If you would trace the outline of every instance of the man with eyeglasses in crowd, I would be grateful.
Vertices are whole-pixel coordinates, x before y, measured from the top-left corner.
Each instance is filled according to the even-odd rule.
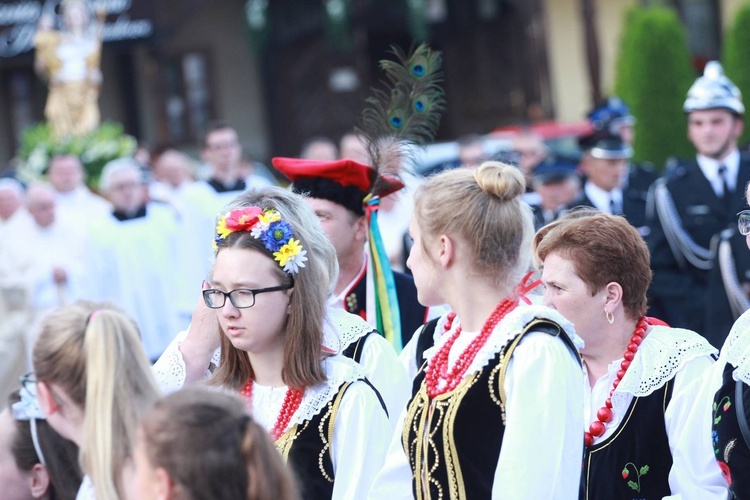
[[[735,218],[737,213],[747,207],[744,198],[744,188],[750,180],[750,157],[740,154],[736,143],[743,130],[744,107],[739,89],[725,76],[719,62],[711,61],[706,66],[703,76],[697,79],[689,90],[683,108],[688,118],[688,136],[697,153],[695,159],[677,166],[654,184],[655,215],[647,241],[652,254],[651,260],[654,277],[649,296],[649,315],[659,317],[675,327],[684,327],[703,334],[716,348],[722,345],[735,319],[750,306],[747,294],[750,277],[750,258],[743,237],[737,232]]]
[[[181,271],[176,292],[177,296],[176,300],[180,318],[180,329],[186,328],[190,321],[195,303],[195,296],[207,274],[213,258],[211,247],[205,243],[213,238],[216,216],[226,204],[247,188],[246,182],[243,177],[242,160],[242,148],[237,131],[225,122],[216,122],[209,124],[201,142],[201,158],[209,168],[209,175],[207,179],[195,182],[186,187],[181,197],[183,209],[180,218],[179,245],[180,251],[177,257]]]

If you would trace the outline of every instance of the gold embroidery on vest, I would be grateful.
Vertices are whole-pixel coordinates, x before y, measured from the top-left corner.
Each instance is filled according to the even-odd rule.
[[[322,475],[329,483],[333,483],[334,479],[327,474],[323,465],[324,455],[328,452],[331,462],[333,462],[333,453],[332,448],[334,428],[335,422],[344,393],[352,383],[350,382],[342,385],[334,399],[328,402],[326,412],[322,418],[318,427],[319,436],[324,446],[319,453],[318,462],[319,469]]]
[[[403,448],[408,451],[409,459],[416,482],[416,500],[432,500],[430,485],[434,486],[438,493],[437,500],[445,498],[444,487],[433,476],[439,466],[441,457],[445,457],[445,467],[448,480],[448,499],[465,498],[465,487],[453,433],[456,415],[462,400],[478,378],[481,372],[477,372],[464,379],[454,391],[441,395],[430,401],[427,395],[425,383],[421,386],[407,410],[406,424],[402,439]],[[443,445],[442,453],[440,453],[434,439],[435,434],[441,430]],[[409,429],[414,433],[415,438],[413,442],[409,442]],[[430,452],[434,458],[434,462],[429,464]]]
[[[297,437],[306,429],[308,422],[304,422],[304,424],[300,430],[299,425],[294,425],[286,432],[276,440],[274,444],[281,455],[285,464],[288,460],[288,456],[292,446]]]

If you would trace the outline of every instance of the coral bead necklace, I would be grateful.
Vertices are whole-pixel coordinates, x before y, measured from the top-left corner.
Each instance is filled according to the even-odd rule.
[[[454,390],[461,381],[479,351],[486,343],[490,335],[502,319],[517,306],[519,300],[513,300],[506,298],[497,306],[483,326],[478,336],[474,338],[460,355],[450,370],[448,369],[449,355],[452,347],[462,332],[461,324],[428,363],[425,372],[425,380],[428,396],[432,399],[440,395]],[[450,312],[444,327],[446,332],[449,331],[455,318],[455,312]]]
[[[612,402],[611,397],[630,366],[632,361],[642,342],[647,330],[649,323],[646,317],[641,317],[638,322],[626,350],[623,355],[623,360],[620,364],[620,369],[617,373],[608,397],[605,402],[605,405],[597,411],[597,419],[590,424],[588,431],[584,433],[584,442],[586,447],[593,445],[595,439],[602,436],[605,432],[607,425],[613,420],[614,416],[612,409]]]
[[[301,404],[304,391],[293,388],[288,388],[285,395],[282,407],[273,428],[269,431],[274,440],[278,440],[283,434],[289,424],[293,415],[299,408]],[[241,390],[240,394],[249,409],[252,403],[252,394],[253,382],[250,378]]]

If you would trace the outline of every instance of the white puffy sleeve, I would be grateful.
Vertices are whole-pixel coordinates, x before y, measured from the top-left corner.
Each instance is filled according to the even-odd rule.
[[[504,386],[507,395],[506,412],[506,425],[500,455],[494,476],[492,497],[514,499],[570,499],[578,497],[583,445],[583,373],[580,365],[569,348],[559,339],[542,332],[530,332],[520,343],[513,354],[509,363]]]
[[[712,365],[709,357],[701,357],[688,362],[675,376],[673,394],[665,414],[665,421],[673,462],[669,477],[670,490],[676,494],[666,498],[689,500],[708,499],[725,500],[728,494],[727,486],[716,461],[712,443],[712,406],[715,393],[721,387],[724,364],[717,362]]]
[[[413,488],[412,471],[402,445],[402,435],[406,412],[405,408],[398,418],[396,429],[391,438],[384,465],[377,475],[367,498],[371,500],[408,500],[413,498],[412,490]]]
[[[391,433],[391,427],[379,400],[370,386],[360,381],[352,384],[341,399],[341,403],[334,427],[332,460],[335,476],[332,500],[345,500],[365,498],[372,485],[375,476],[382,467]]]
[[[382,396],[387,408],[390,420],[394,425],[411,394],[411,382],[395,351],[388,341],[378,334],[370,334],[366,340],[360,360],[360,364],[365,368],[368,379]]]
[[[178,333],[177,335],[158,359],[152,367],[152,371],[161,390],[167,394],[179,390],[185,385],[186,379],[186,366],[180,346],[187,336],[189,330]],[[211,364],[215,366],[219,366],[221,350],[217,349],[213,354],[211,360]],[[207,367],[203,377],[205,380],[211,376],[210,367]]]

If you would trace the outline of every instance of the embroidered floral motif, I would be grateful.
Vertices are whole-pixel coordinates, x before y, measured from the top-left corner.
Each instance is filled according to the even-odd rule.
[[[723,461],[717,457],[717,462],[722,474],[726,481],[728,486],[731,487],[732,485],[732,481],[730,469],[728,464],[730,460],[732,452],[737,444],[737,439],[735,438],[729,441],[724,448],[723,455]],[[718,448],[718,435],[717,440],[715,446],[715,452],[718,456],[720,452]]]
[[[641,477],[645,475],[649,472],[649,466],[645,465],[639,468],[632,462],[628,462],[624,467],[621,474],[623,479],[628,481],[627,483],[630,488],[640,493],[641,486],[640,481]],[[633,472],[635,472],[635,479],[638,481],[628,480],[630,476],[630,466],[632,467]]]
[[[717,460],[717,462],[721,471],[722,475],[725,479],[729,487],[733,486],[732,485],[732,480],[730,471],[729,467],[725,462]]]
[[[720,400],[718,404],[714,401],[713,408],[713,421],[714,425],[719,423],[722,418],[721,414],[716,415],[721,407],[723,412],[727,412],[731,406],[731,401],[729,397],[730,396],[726,396]]]

